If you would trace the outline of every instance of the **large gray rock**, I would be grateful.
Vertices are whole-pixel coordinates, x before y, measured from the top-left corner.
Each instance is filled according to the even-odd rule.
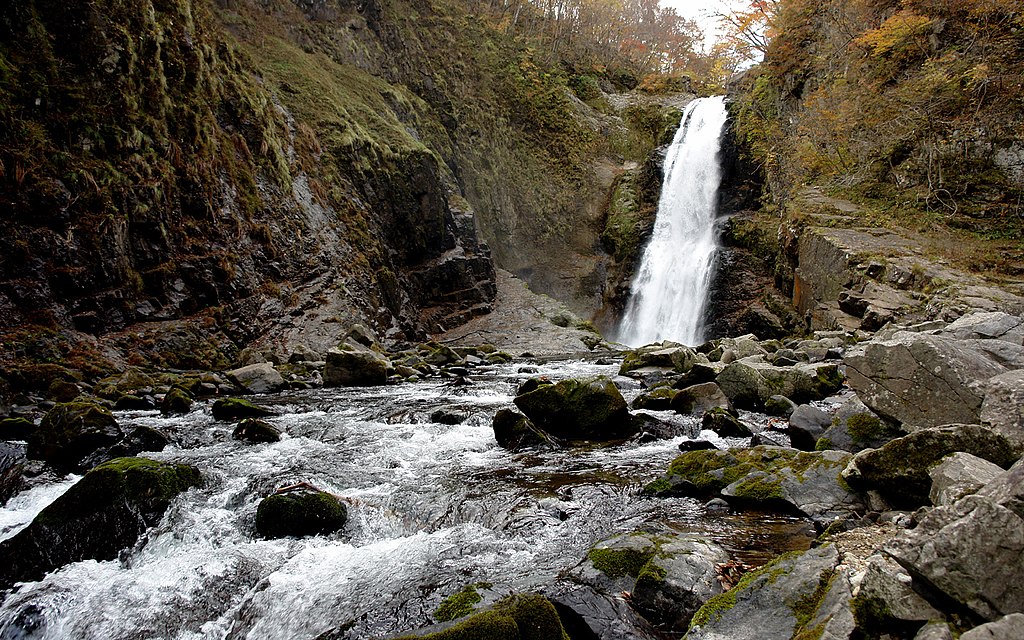
[[[803,403],[826,398],[839,390],[843,383],[843,376],[836,364],[826,363],[805,364],[799,363],[793,366],[779,367],[757,360],[744,360],[730,363],[716,378],[718,385],[737,408],[760,410],[773,395],[782,395],[798,403]]]
[[[960,636],[960,640],[1021,640],[1024,636],[1024,613],[1013,613],[993,622],[981,625],[966,632]]]
[[[950,505],[965,496],[976,492],[1004,472],[1002,468],[988,461],[968,453],[958,452],[946,457],[929,471],[932,482],[929,498],[935,506]]]
[[[867,343],[850,350],[844,358],[849,383],[864,403],[880,416],[911,427],[932,427],[954,423],[975,423],[979,421],[983,395],[977,384],[1005,372],[1006,368],[988,354],[973,348],[966,342],[951,337],[898,331],[889,341]]]
[[[650,345],[633,351],[627,354],[619,370],[621,376],[640,369],[655,368],[670,370],[676,373],[686,373],[698,362],[707,363],[707,358],[688,347],[670,342],[666,342],[655,345]]]
[[[628,411],[627,404],[611,379],[603,375],[591,378],[563,380],[555,384],[541,384],[532,390],[517,396],[514,400],[515,405],[542,431],[564,441],[606,442],[627,439],[639,431]]]
[[[717,566],[729,561],[729,556],[722,547],[711,541],[697,537],[673,536],[667,539],[661,538],[658,551],[641,571],[631,592],[633,606],[659,628],[678,634],[685,632],[694,613],[710,598],[721,593],[722,589],[716,570]]]
[[[701,414],[713,408],[721,408],[733,413],[733,405],[717,384],[713,382],[709,382],[701,384],[690,386],[679,391],[671,398],[670,408],[679,414]]]
[[[932,620],[944,619],[944,615],[912,589],[912,577],[896,562],[883,554],[877,553],[868,558],[866,568],[853,604],[858,620],[858,626],[867,638],[892,630],[914,628]]]
[[[1007,341],[1019,345],[1024,344],[1024,318],[1008,314],[1004,312],[980,312],[963,316],[941,330],[941,334],[948,335],[962,340],[973,339],[991,339]]]
[[[708,601],[693,618],[686,640],[753,640],[795,638],[821,627],[830,634],[810,637],[844,638],[842,629],[852,631],[848,601],[849,585],[844,573],[836,570],[840,556],[833,546],[827,545],[799,554],[783,556],[743,578],[733,589]]]
[[[789,418],[787,432],[794,448],[810,451],[815,449],[818,440],[824,433],[827,428],[831,425],[832,417],[823,411],[811,405],[806,404],[798,406]]]
[[[376,352],[368,349],[363,350],[331,348],[326,355],[326,363],[323,374],[324,386],[330,387],[341,386],[377,386],[386,384],[388,371],[390,364],[387,358]]]
[[[980,412],[980,419],[982,423],[1003,435],[1009,440],[1017,453],[1024,454],[1024,369],[1012,371],[992,377],[984,385],[985,393]]]
[[[937,621],[927,623],[918,631],[913,640],[954,640],[954,636],[948,624],[944,622],[938,622]]]
[[[276,392],[286,387],[286,383],[280,373],[275,369],[273,364],[266,362],[248,365],[231,371],[227,374],[230,379],[250,393],[257,394]]]
[[[815,447],[819,449],[835,449],[856,453],[868,448],[878,448],[902,434],[899,430],[884,421],[867,407],[858,397],[854,396],[842,404],[834,416],[830,425],[820,437]]]
[[[930,503],[931,478],[928,472],[947,455],[957,452],[967,452],[1003,467],[1008,467],[1016,460],[1006,439],[996,433],[977,425],[954,425],[942,428],[925,429],[891,441],[879,449],[869,449],[856,454],[843,472],[843,477],[855,488],[863,491],[876,490],[896,508],[916,508]]]
[[[541,593],[554,604],[565,628],[575,638],[596,638],[600,640],[659,640],[664,637],[630,606],[620,593],[607,593],[587,584],[582,584],[567,580],[562,580],[544,589]]]
[[[983,487],[977,494],[990,498],[998,504],[1011,510],[1024,520],[1024,458],[1016,462],[1009,470],[1002,473]]]
[[[918,581],[926,587],[960,603],[985,620],[995,620],[1004,615],[1024,610],[1024,523],[1017,514],[984,495],[970,495],[950,506],[935,508],[923,517],[917,527],[896,537],[884,547],[884,551],[903,566]]]
[[[557,443],[554,438],[536,428],[534,424],[525,416],[514,410],[503,408],[497,412],[492,422],[492,426],[496,440],[501,447],[514,451],[530,448],[555,446]]]

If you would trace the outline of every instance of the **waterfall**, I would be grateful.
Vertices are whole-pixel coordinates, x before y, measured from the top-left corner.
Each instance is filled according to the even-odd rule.
[[[727,118],[723,96],[697,99],[688,104],[682,117],[681,125],[666,155],[662,190],[654,229],[631,287],[631,295],[619,330],[619,340],[627,345],[638,346],[667,339],[690,345],[701,343],[701,319],[711,276],[716,240],[714,231],[718,190],[721,178],[718,155],[722,128]]]

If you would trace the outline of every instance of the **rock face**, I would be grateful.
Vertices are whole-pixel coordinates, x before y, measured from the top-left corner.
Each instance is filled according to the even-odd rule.
[[[850,385],[866,405],[880,416],[913,427],[933,427],[955,423],[979,423],[983,395],[977,384],[1006,371],[1005,367],[980,350],[972,348],[965,342],[949,337],[900,331],[890,341],[872,342],[847,352],[845,360]]]
[[[964,496],[974,493],[1002,474],[1003,470],[999,466],[968,453],[958,452],[948,456],[929,470],[932,483],[929,495],[932,503],[937,506],[951,505]]]
[[[842,475],[853,487],[863,490],[877,490],[894,506],[900,508],[914,508],[930,503],[929,495],[932,480],[928,472],[947,455],[960,451],[972,454],[1002,467],[1009,467],[1016,458],[1004,437],[977,425],[956,425],[950,427],[922,430],[890,442],[879,449],[867,450],[857,454]]]
[[[131,546],[146,529],[157,524],[172,500],[181,492],[202,482],[198,470],[188,466],[156,462],[142,458],[121,458],[96,466],[63,495],[43,510],[28,527],[0,545],[0,586],[9,587],[12,582],[39,579],[46,573],[65,564],[86,559],[108,560],[114,558],[121,549]]]
[[[535,389],[516,397],[514,401],[517,407],[541,430],[561,440],[570,441],[594,441],[598,442],[622,440],[637,434],[637,429],[628,411],[627,404],[611,379],[602,376],[592,378],[563,380],[555,384],[541,384]]]
[[[258,363],[236,369],[228,372],[228,377],[237,384],[250,393],[259,394],[276,392],[286,387],[286,383],[282,376],[271,363]]]
[[[827,637],[847,638],[853,627],[850,611],[842,606],[844,598],[835,595],[848,596],[849,586],[845,578],[836,568],[839,563],[839,554],[833,546],[825,546],[799,554],[788,554],[745,576],[733,589],[708,601],[693,618],[686,640],[759,640],[767,638]],[[820,628],[829,635],[821,636],[800,635]]]
[[[100,405],[86,402],[59,403],[49,411],[29,439],[28,457],[45,460],[59,469],[66,471],[78,469],[85,458],[99,449],[113,445],[125,437],[112,414]]]
[[[388,371],[390,364],[385,357],[369,349],[361,350],[353,350],[331,349],[327,354],[326,366],[323,373],[325,386],[377,386],[386,384]]]
[[[258,534],[267,538],[277,538],[291,536],[299,537],[330,534],[342,528],[347,520],[347,508],[337,497],[325,492],[306,488],[298,488],[284,492],[275,494],[263,499],[258,506],[255,525]]]
[[[985,393],[980,412],[980,419],[982,423],[1006,437],[1018,453],[1024,454],[1024,369],[1019,369],[992,377],[985,384]]]

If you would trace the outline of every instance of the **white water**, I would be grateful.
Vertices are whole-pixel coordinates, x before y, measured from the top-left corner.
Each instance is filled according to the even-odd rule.
[[[697,99],[687,105],[678,131],[665,159],[664,180],[654,230],[632,285],[632,292],[619,331],[619,341],[632,346],[639,346],[667,339],[690,345],[702,342],[701,321],[711,275],[716,242],[714,230],[718,191],[721,178],[718,156],[722,128],[727,118],[723,96]]]

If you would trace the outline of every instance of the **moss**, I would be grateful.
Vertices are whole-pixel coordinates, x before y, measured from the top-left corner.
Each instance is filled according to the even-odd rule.
[[[642,495],[649,496],[654,496],[658,497],[671,495],[673,488],[671,482],[666,478],[659,478],[644,486],[641,492]]]
[[[420,640],[569,640],[554,607],[547,599],[535,594],[521,594],[507,597],[496,603],[494,609],[476,614],[450,628],[421,636],[404,636],[397,640],[412,640],[416,638]]]
[[[734,497],[759,502],[765,502],[783,499],[783,494],[781,487],[781,481],[778,479],[771,479],[761,476],[752,476],[743,481],[732,490]]]
[[[883,436],[886,430],[885,426],[878,417],[868,413],[858,413],[849,417],[846,422],[846,428],[853,441],[859,443],[873,442]]]
[[[647,562],[640,571],[632,592],[637,592],[646,587],[655,587],[664,582],[667,574],[665,569],[654,562],[652,557],[652,561]]]
[[[467,585],[461,590],[445,598],[433,614],[435,619],[440,622],[448,622],[470,614],[473,610],[474,605],[482,601],[482,596],[478,593],[477,588],[487,588],[492,586],[488,583],[479,583],[471,585]]]
[[[702,627],[719,619],[736,605],[738,594],[746,589],[750,588],[755,581],[763,577],[765,578],[765,584],[773,584],[778,577],[784,574],[788,571],[778,566],[781,562],[796,557],[800,552],[791,552],[777,557],[763,566],[753,571],[746,573],[733,588],[708,600],[693,616],[689,628]]]
[[[828,438],[822,437],[817,440],[815,447],[815,451],[822,451],[831,450],[833,446],[833,442]]]
[[[836,572],[830,568],[820,574],[818,583],[814,591],[799,598],[791,607],[796,620],[796,625],[794,631],[793,640],[817,640],[823,632],[825,621],[812,627],[808,626],[815,617],[832,585]]]
[[[263,417],[273,415],[273,412],[268,409],[256,405],[246,400],[238,398],[224,398],[214,402],[212,409],[212,414],[215,419],[228,421],[248,417]]]
[[[852,612],[858,629],[868,638],[877,638],[888,630],[893,619],[892,612],[884,599],[875,597],[867,597],[859,595],[854,597],[851,603]]]
[[[656,552],[654,546],[642,549],[625,548],[621,549],[593,548],[588,552],[588,557],[597,569],[611,578],[619,578],[624,576],[639,577],[645,566],[654,556]]]
[[[303,536],[329,534],[343,527],[347,519],[347,510],[337,497],[325,492],[309,490],[300,490],[274,494],[262,500],[258,506],[255,524],[258,533],[267,538],[277,538],[289,536]]]

